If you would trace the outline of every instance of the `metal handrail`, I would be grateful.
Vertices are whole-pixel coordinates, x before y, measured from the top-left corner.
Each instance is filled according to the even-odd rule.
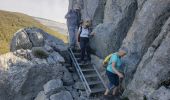
[[[96,72],[103,84],[106,90],[107,87],[106,84],[105,84],[103,79],[97,70],[97,68],[93,65],[92,65]]]
[[[71,49],[69,48],[69,50],[71,54],[70,54],[72,56],[71,59],[73,60],[76,67],[76,70],[77,70],[78,74],[81,74],[79,75],[81,80],[85,82],[85,84],[83,83],[83,84],[85,88],[88,89],[89,91],[86,90],[87,94],[90,94],[91,93],[91,90],[84,76],[82,71],[81,71],[81,69]],[[77,69],[77,68],[79,68]],[[82,76],[81,76],[82,75]]]

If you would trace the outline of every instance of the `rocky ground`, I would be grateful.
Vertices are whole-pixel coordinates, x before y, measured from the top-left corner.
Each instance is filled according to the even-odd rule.
[[[45,32],[39,29],[35,28],[26,28],[20,30],[16,32],[11,42],[11,52],[0,56],[0,93],[0,100],[86,100],[87,96],[83,86],[78,76],[73,68],[68,70],[68,65],[70,68],[69,62],[70,64],[67,48],[61,40],[56,39],[52,36]]]

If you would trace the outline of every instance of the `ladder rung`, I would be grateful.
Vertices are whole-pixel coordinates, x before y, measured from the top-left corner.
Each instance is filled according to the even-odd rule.
[[[92,81],[88,82],[89,85],[93,85],[103,83],[100,81]]]
[[[96,71],[93,69],[82,69],[82,71]]]
[[[91,89],[92,92],[90,93],[95,93],[104,92],[105,90],[105,88],[99,88],[95,89]]]
[[[81,53],[74,53],[75,56],[77,56],[81,55]]]
[[[85,63],[86,64],[79,63],[79,66],[86,66],[91,65],[93,64]]]
[[[85,75],[86,78],[95,77],[97,77],[97,74],[92,74],[88,75]]]

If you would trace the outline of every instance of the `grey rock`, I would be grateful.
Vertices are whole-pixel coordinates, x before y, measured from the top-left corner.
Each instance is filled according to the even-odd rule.
[[[46,44],[45,43],[44,48],[45,50],[51,53],[52,52],[54,51],[52,47]]]
[[[52,57],[48,57],[47,60],[48,64],[55,64],[56,63],[53,59]]]
[[[54,79],[52,80],[51,80],[44,85],[43,88],[44,86],[44,91],[47,96],[48,97],[56,93],[61,91],[63,87],[63,82],[59,79],[55,79],[57,80]]]
[[[84,86],[82,82],[76,82],[73,87],[76,89],[81,90],[85,90]]]
[[[50,95],[50,100],[73,100],[72,95],[71,96],[70,92],[66,91],[62,91],[59,93],[55,94],[51,96]]]
[[[26,28],[25,30],[28,35],[31,42],[34,48],[35,47],[40,47],[44,45],[44,39],[45,39],[43,35],[44,33],[46,33],[41,30],[36,28]]]
[[[160,0],[147,0],[144,4],[142,8],[138,14],[137,14],[133,24],[128,33],[126,37],[123,42],[122,46],[120,47],[124,47],[128,49],[128,53],[124,59],[123,60],[126,64],[125,77],[126,75],[125,82],[125,86],[127,86],[127,85],[131,80],[132,79],[138,65],[143,56],[144,55],[151,44],[159,34],[162,26],[168,18],[168,17],[170,14],[169,9],[170,11],[170,6],[169,8],[170,3],[169,0],[164,1]]]
[[[37,96],[34,100],[49,100],[45,94],[44,91],[40,91]]]
[[[29,38],[27,33],[22,29],[18,31],[14,34],[14,35],[11,42],[10,47],[10,51],[14,51],[20,49],[31,49],[32,48],[32,44]]]
[[[150,96],[148,100],[169,100],[170,98],[170,94],[169,96],[170,92],[170,89],[168,89],[162,86],[163,87],[161,87],[157,90]]]
[[[170,55],[169,49],[170,45],[169,40],[170,42],[170,18],[166,23],[162,29],[162,30],[159,35],[152,44],[151,46],[145,54],[142,59],[139,65],[135,74],[134,75],[133,79],[129,85],[128,84],[126,91],[125,89],[124,96],[130,97],[128,98],[131,100],[142,100],[145,95],[148,99],[150,97],[153,92],[157,90],[160,86],[161,85],[167,85],[165,84],[170,78],[170,73],[169,75],[170,70],[169,65],[170,67],[169,59],[170,61],[170,56],[167,55]]]
[[[80,95],[76,90],[72,90],[74,91],[70,91],[71,94],[74,99],[78,99]]]
[[[99,24],[94,30],[95,34],[96,33],[94,37],[92,38],[90,43],[91,47],[99,57],[103,58],[109,54],[118,50],[120,47],[122,43],[122,42],[126,35],[134,19],[137,8],[137,2],[134,0],[107,0],[105,11],[104,22],[103,24]]]
[[[64,74],[62,78],[62,82],[63,80],[64,85],[69,86],[67,85],[72,85],[74,82],[73,78],[71,74],[67,69],[66,71],[65,69]]]
[[[50,58],[51,56],[55,62],[58,63],[59,62],[60,63],[64,63],[65,61],[63,57],[57,52],[54,52],[50,54]]]
[[[75,73],[72,74],[74,81],[76,81],[80,80],[78,75]]]
[[[80,89],[79,93],[80,91],[80,97],[82,97],[87,98],[87,94],[86,91],[81,91]]]
[[[46,60],[46,59],[33,58],[32,61],[34,64],[48,64]]]
[[[68,91],[72,91],[73,89],[73,87],[71,86],[65,86],[65,89]]]

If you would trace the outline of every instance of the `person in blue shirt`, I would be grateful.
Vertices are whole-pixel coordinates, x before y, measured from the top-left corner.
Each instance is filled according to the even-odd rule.
[[[104,94],[106,97],[110,91],[111,90],[113,89],[113,91],[112,95],[115,95],[117,88],[119,84],[119,78],[123,78],[124,77],[122,72],[123,72],[122,70],[124,66],[122,66],[122,63],[121,58],[125,56],[127,54],[127,50],[126,48],[122,48],[117,52],[112,54],[112,55],[108,63],[106,71],[106,74],[108,78],[110,83]]]

